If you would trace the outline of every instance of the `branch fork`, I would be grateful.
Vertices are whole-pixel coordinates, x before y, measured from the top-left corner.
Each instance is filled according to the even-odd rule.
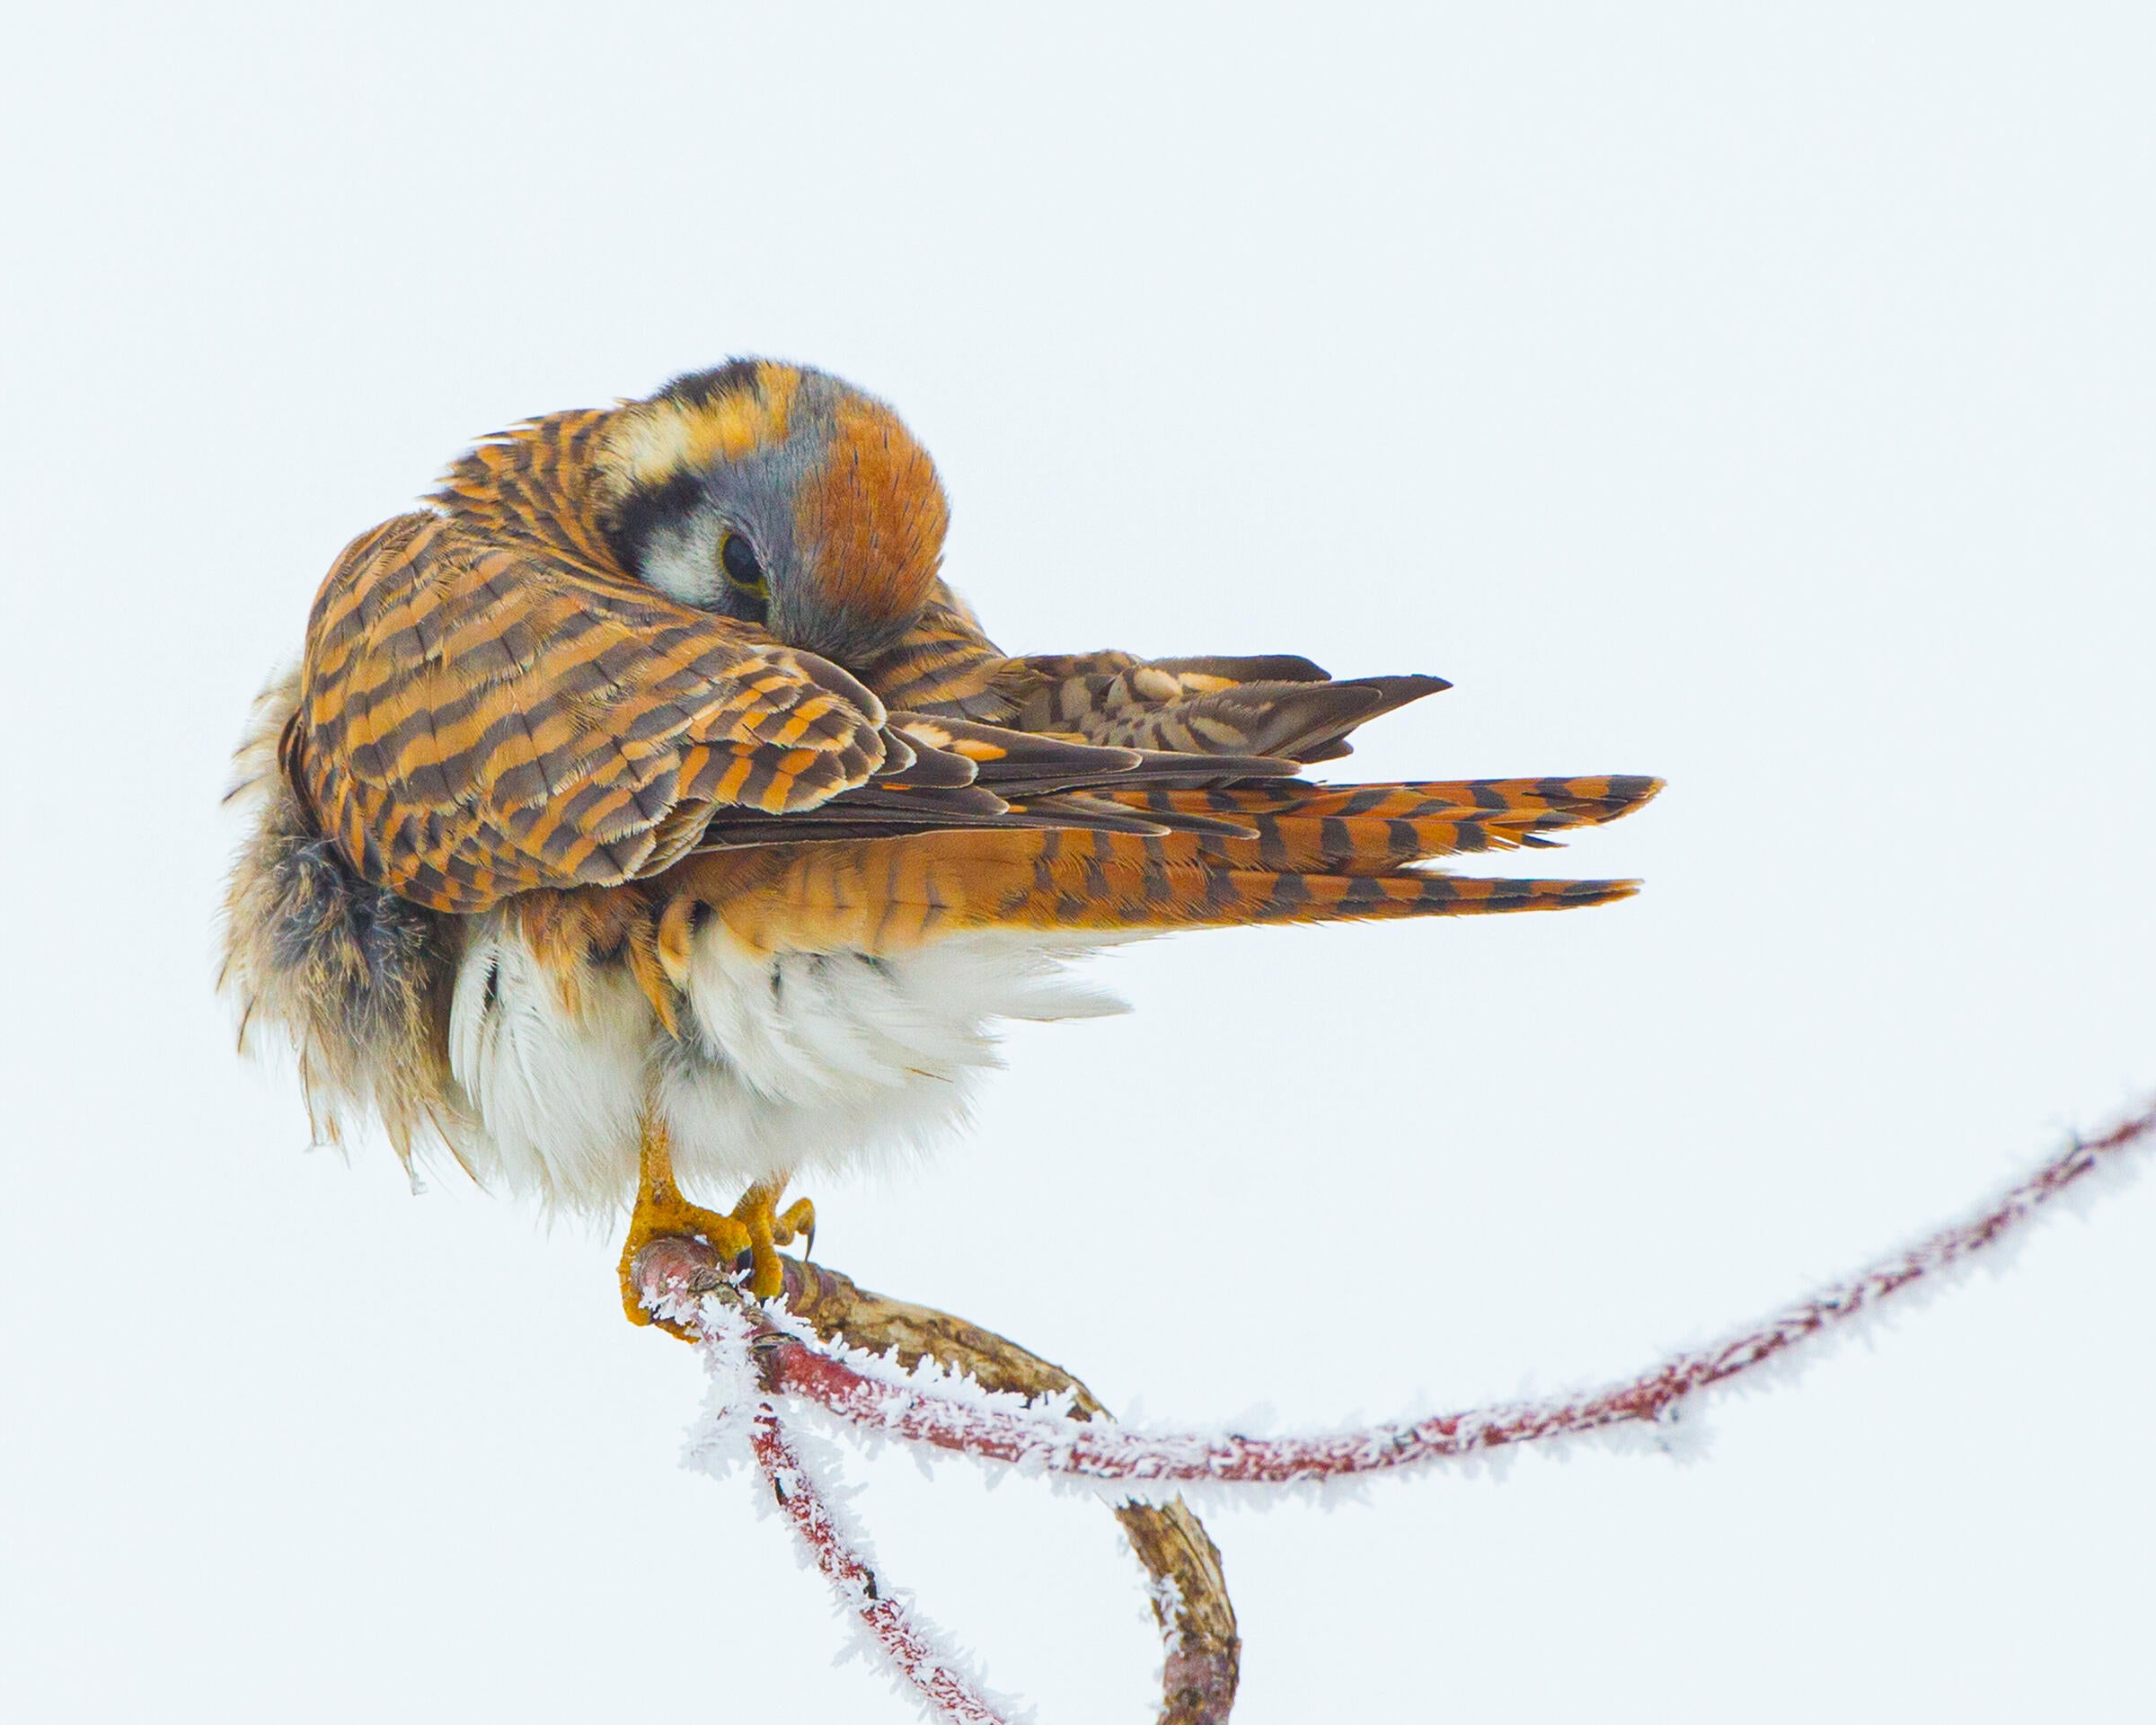
[[[722,1457],[751,1455],[799,1537],[903,1681],[937,1718],[980,1725],[1014,1719],[877,1579],[862,1543],[845,1527],[787,1420],[793,1410],[812,1410],[827,1423],[1074,1484],[1109,1497],[1147,1577],[1166,1651],[1160,1725],[1222,1725],[1235,1698],[1241,1646],[1216,1550],[1177,1491],[1185,1487],[1237,1493],[1312,1487],[1471,1458],[1495,1449],[1666,1424],[1703,1393],[1765,1367],[1875,1314],[1889,1297],[1942,1279],[2132,1149],[2156,1140],[2156,1104],[2092,1139],[2081,1139],[1971,1216],[1748,1326],[1596,1391],[1399,1420],[1356,1429],[1285,1437],[1141,1429],[1118,1425],[1077,1379],[1005,1339],[952,1315],[866,1292],[835,1269],[784,1260],[784,1289],[768,1303],[751,1299],[711,1249],[694,1240],[655,1239],[634,1258],[631,1275],[649,1309],[698,1336],[720,1393],[698,1448]]]

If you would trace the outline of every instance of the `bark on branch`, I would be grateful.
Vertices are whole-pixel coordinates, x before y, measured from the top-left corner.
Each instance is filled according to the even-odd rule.
[[[950,1314],[869,1293],[831,1269],[785,1261],[784,1310],[748,1300],[706,1246],[676,1239],[656,1241],[637,1257],[633,1276],[654,1311],[708,1344],[715,1375],[730,1384],[711,1429],[728,1431],[730,1409],[756,1411],[747,1445],[818,1562],[915,1688],[952,1721],[999,1725],[1004,1716],[880,1589],[779,1425],[778,1407],[816,1408],[842,1423],[987,1463],[1083,1481],[1119,1500],[1116,1514],[1153,1581],[1152,1600],[1168,1647],[1162,1725],[1221,1725],[1235,1698],[1240,1644],[1215,1548],[1180,1497],[1145,1505],[1124,1495],[1191,1486],[1263,1491],[1460,1461],[1493,1448],[1656,1424],[1702,1393],[1858,1324],[1909,1288],[1936,1284],[2141,1146],[2156,1144],[2156,1106],[2092,1138],[2079,1139],[1969,1216],[1704,1348],[1686,1351],[1600,1390],[1300,1436],[1262,1438],[1215,1432],[1147,1432],[1117,1425],[1077,1379],[1004,1338]],[[928,1359],[970,1383],[906,1375]],[[1029,1404],[1042,1395],[1069,1398],[1065,1409]]]
[[[1160,1725],[1225,1725],[1237,1690],[1241,1642],[1217,1549],[1193,1512],[1179,1498],[1162,1505],[1127,1503],[1113,1512],[1150,1581],[1148,1592],[1166,1648]],[[880,1354],[891,1349],[907,1370],[925,1358],[987,1388],[1032,1397],[1067,1392],[1079,1419],[1107,1418],[1106,1409],[1079,1379],[1006,1338],[955,1315],[864,1290],[845,1275],[826,1266],[786,1260],[783,1299],[786,1308],[824,1340]],[[702,1243],[669,1238],[654,1242],[636,1260],[632,1270],[638,1285],[739,1302],[742,1293]]]

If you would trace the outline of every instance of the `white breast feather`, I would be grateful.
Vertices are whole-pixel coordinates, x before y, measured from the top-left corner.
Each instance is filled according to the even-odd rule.
[[[913,952],[877,960],[858,952],[759,954],[741,946],[715,921],[694,938],[679,1039],[667,1033],[630,978],[615,969],[593,972],[574,1011],[562,1001],[508,918],[475,918],[456,981],[451,1016],[451,1070],[472,1101],[485,1141],[468,1146],[469,1160],[487,1183],[568,1209],[599,1210],[633,1199],[641,1116],[649,1104],[668,1127],[680,1180],[705,1202],[727,1202],[759,1177],[851,1168],[927,1144],[964,1119],[974,1075],[998,1063],[992,1022],[1094,1017],[1123,1007],[1071,978],[1063,961],[1082,954],[1067,939],[1002,931],[951,936]]]
[[[640,991],[626,975],[600,971],[588,978],[575,1012],[564,1003],[512,923],[496,912],[473,920],[453,995],[449,1036],[452,1075],[465,1092],[483,1128],[476,1142],[459,1146],[482,1183],[570,1209],[601,1209],[634,1190],[640,1122],[655,1019]]]

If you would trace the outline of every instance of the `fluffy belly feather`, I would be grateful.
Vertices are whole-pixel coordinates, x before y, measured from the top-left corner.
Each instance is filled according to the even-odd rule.
[[[954,935],[912,951],[879,958],[858,951],[755,953],[714,922],[694,936],[678,1033],[665,1029],[625,968],[587,964],[568,979],[543,966],[511,917],[494,913],[473,919],[455,978],[450,1023],[450,1066],[477,1119],[467,1157],[485,1183],[575,1211],[606,1208],[633,1199],[641,1119],[648,1109],[669,1129],[677,1174],[697,1195],[719,1200],[761,1176],[844,1170],[925,1144],[964,1119],[973,1075],[997,1063],[994,1021],[1083,1018],[1122,1010],[1118,1002],[1077,985],[1065,971],[1069,939],[1003,932]]]

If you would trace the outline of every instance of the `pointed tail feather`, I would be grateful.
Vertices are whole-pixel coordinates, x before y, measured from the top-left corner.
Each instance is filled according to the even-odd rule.
[[[1213,790],[1110,792],[1105,795],[1182,830],[1206,829],[1205,860],[1227,868],[1380,877],[1414,862],[1446,856],[1551,845],[1550,833],[1608,822],[1640,806],[1660,789],[1660,781],[1635,776],[1340,787],[1294,783]],[[1242,836],[1222,835],[1222,821],[1239,823]]]
[[[699,854],[685,864],[683,884],[753,946],[891,953],[948,933],[992,928],[1083,933],[1491,914],[1570,908],[1612,902],[1637,891],[1636,880],[1466,878],[1422,869],[1239,867],[1218,854],[1222,845],[1259,843],[1193,832],[1153,833],[997,827],[919,834],[864,843],[820,844]]]

